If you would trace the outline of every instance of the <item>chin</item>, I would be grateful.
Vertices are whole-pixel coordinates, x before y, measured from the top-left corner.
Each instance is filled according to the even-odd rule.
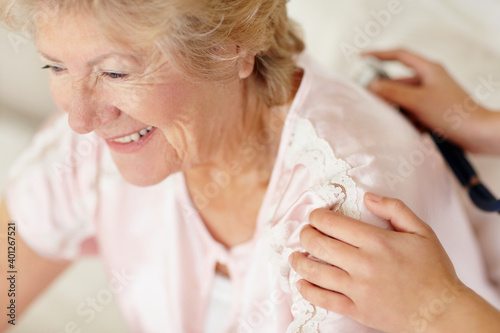
[[[129,183],[136,186],[142,187],[146,187],[155,185],[160,183],[168,177],[168,175],[142,175],[135,172],[122,171],[119,167],[119,169],[121,174],[124,179]]]
[[[169,175],[173,173],[163,166],[161,162],[155,161],[151,159],[143,160],[139,163],[140,157],[125,156],[120,156],[120,154],[112,154],[112,157],[121,175],[127,182],[136,186],[146,187],[155,185],[166,179]]]

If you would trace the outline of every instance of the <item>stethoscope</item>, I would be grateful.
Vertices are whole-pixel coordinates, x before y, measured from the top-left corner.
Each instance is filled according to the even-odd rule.
[[[463,187],[467,190],[470,198],[475,205],[483,211],[492,212],[500,212],[500,200],[497,200],[483,183],[482,183],[473,167],[466,157],[462,149],[448,141],[431,132],[431,136],[447,163]]]
[[[479,178],[475,170],[465,155],[463,150],[446,139],[427,129],[434,142],[452,171],[461,184],[467,191],[472,202],[480,209],[487,212],[496,212],[500,213],[500,200],[497,200]],[[370,59],[368,63],[369,67],[373,72],[371,75],[372,79],[376,77],[387,79],[391,79],[383,69],[379,61]],[[403,108],[398,107],[400,111],[406,114],[411,114]]]

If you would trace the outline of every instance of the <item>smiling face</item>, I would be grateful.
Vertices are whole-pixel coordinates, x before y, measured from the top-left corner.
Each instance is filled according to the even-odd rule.
[[[221,153],[239,128],[248,96],[244,79],[251,73],[250,62],[244,71],[240,65],[235,71],[235,78],[223,83],[192,81],[183,76],[165,61],[153,47],[149,50],[137,52],[113,44],[101,34],[90,18],[82,15],[66,15],[48,23],[39,24],[36,37],[37,46],[43,61],[50,72],[50,84],[52,95],[58,107],[69,114],[69,124],[74,131],[81,133],[94,132],[108,144],[113,158],[123,177],[131,183],[142,186],[156,184],[175,172],[210,163]]]

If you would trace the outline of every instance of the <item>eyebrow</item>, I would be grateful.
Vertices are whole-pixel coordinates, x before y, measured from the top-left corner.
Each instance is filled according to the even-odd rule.
[[[87,66],[91,67],[106,59],[114,56],[118,56],[124,58],[128,58],[133,60],[139,63],[139,59],[135,56],[131,54],[126,54],[115,52],[111,52],[99,56],[91,60],[87,63]],[[56,63],[63,63],[63,61],[54,58],[48,55],[41,51],[37,51],[40,55],[48,60],[52,61]]]

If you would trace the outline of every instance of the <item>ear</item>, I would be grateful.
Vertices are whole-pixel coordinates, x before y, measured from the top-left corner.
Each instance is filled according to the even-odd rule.
[[[242,49],[240,46],[237,46],[237,51],[240,57],[239,56],[238,63],[238,75],[240,79],[244,79],[250,76],[253,72],[255,64],[255,55]]]

